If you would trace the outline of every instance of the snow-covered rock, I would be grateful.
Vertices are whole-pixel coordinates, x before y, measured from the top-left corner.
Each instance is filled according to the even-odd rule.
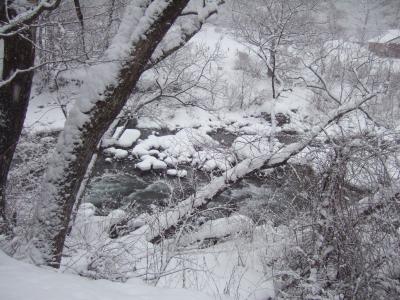
[[[116,147],[111,147],[104,150],[104,152],[105,154],[110,155],[117,159],[122,159],[127,157],[129,153],[127,150],[115,148]]]
[[[153,156],[149,155],[145,155],[141,157],[141,159],[142,161],[136,164],[135,167],[143,171],[148,171],[152,169],[155,170],[167,169],[167,164],[164,162],[158,159]]]
[[[110,225],[113,225],[118,223],[125,219],[127,217],[127,213],[123,210],[121,209],[117,209],[112,211],[108,214],[107,218],[110,223]]]
[[[183,160],[189,158],[196,152],[196,148],[200,148],[206,145],[216,145],[217,143],[206,133],[200,129],[184,128],[174,135],[159,136],[151,135],[145,140],[134,147],[132,151],[132,154],[138,157],[145,155],[149,155],[154,149],[164,152],[167,156],[172,157],[179,158]]]
[[[184,170],[171,169],[167,170],[167,175],[172,176],[180,177],[180,178],[188,176],[187,175],[187,171],[185,170]]]
[[[249,135],[244,135],[237,138],[234,142],[232,146],[233,150],[239,159],[255,158],[261,155],[265,155],[269,153],[272,154],[273,152],[278,150],[281,145],[276,139],[270,140],[269,136]]]
[[[126,129],[119,138],[117,142],[117,145],[121,147],[126,148],[131,147],[139,138],[141,134],[141,133],[139,130],[135,129]]]

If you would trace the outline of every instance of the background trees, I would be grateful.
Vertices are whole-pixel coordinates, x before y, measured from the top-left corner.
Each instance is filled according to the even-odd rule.
[[[294,64],[290,58],[295,56],[293,51],[298,47],[303,47],[313,39],[316,32],[314,28],[317,24],[314,13],[318,10],[319,1],[303,1],[299,0],[289,1],[259,0],[251,3],[239,1],[235,1],[233,5],[234,15],[234,20],[236,33],[242,41],[248,45],[250,50],[255,53],[264,65],[268,75],[271,79],[272,97],[277,98],[282,90],[289,87],[286,81],[287,73]]]

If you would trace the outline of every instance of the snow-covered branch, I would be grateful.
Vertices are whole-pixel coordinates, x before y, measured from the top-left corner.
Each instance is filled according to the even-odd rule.
[[[175,207],[160,214],[153,215],[148,218],[147,224],[136,230],[133,234],[141,235],[145,234],[148,241],[157,242],[167,232],[172,230],[179,225],[182,219],[191,215],[197,208],[205,206],[217,196],[234,183],[240,180],[253,172],[263,168],[274,168],[284,164],[291,158],[296,155],[309,145],[325,128],[346,114],[357,109],[363,104],[376,96],[374,93],[362,98],[348,102],[329,112],[320,123],[312,128],[308,136],[301,141],[287,145],[272,155],[268,154],[246,159],[239,163],[234,167],[228,170],[218,177],[214,179],[208,184],[199,189],[196,193],[180,203]]]
[[[49,11],[53,10],[57,8],[61,2],[61,0],[53,0],[55,1],[47,0],[41,0],[38,5],[34,8],[18,15],[13,19],[12,19],[7,23],[0,26],[0,37],[5,36],[9,36],[18,33],[18,30],[33,22],[35,20],[45,11]]]
[[[37,216],[39,227],[37,234],[38,246],[43,253],[47,263],[55,267],[59,265],[72,210],[78,193],[94,151],[104,133],[125,105],[152,54],[187,4],[189,0],[137,0],[127,5],[124,16],[118,31],[104,56],[106,63],[92,67],[86,71],[86,79],[81,87],[81,92],[78,99],[68,115],[63,132],[59,138],[54,158],[50,163],[43,187],[42,200],[38,203]]]
[[[218,6],[222,5],[226,2],[224,0],[220,0],[211,3],[207,3],[204,7],[202,7],[197,11],[184,11],[181,15],[182,17],[195,15],[197,18],[192,18],[187,22],[183,22],[172,27],[163,40],[157,48],[152,57],[149,64],[147,64],[146,69],[149,69],[161,61],[169,56],[184,45],[197,33],[201,30],[203,24],[212,16],[218,13]]]

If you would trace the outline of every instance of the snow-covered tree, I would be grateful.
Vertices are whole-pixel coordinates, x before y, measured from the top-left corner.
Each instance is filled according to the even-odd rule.
[[[292,52],[298,47],[303,47],[312,40],[311,38],[315,33],[315,14],[318,7],[319,1],[289,0],[290,1],[278,0],[258,0],[249,2],[238,0],[234,2],[234,11],[233,18],[235,31],[239,38],[247,45],[251,51],[255,53],[264,65],[268,75],[271,79],[272,98],[276,99],[285,87],[285,73],[296,64],[289,59],[294,56]]]
[[[0,66],[0,116],[1,120],[0,125],[0,217],[7,223],[5,211],[6,205],[5,192],[7,177],[14,152],[20,136],[26,113],[30,97],[31,92],[35,55],[35,42],[36,32],[35,28],[31,26],[43,12],[55,9],[61,1],[60,0],[50,1],[42,1],[35,5],[35,1],[6,1],[2,0],[0,4],[0,58],[2,62]]]
[[[137,0],[127,5],[118,31],[101,59],[103,63],[89,67],[85,72],[80,94],[69,114],[58,142],[54,159],[49,166],[43,189],[41,200],[38,204],[37,217],[39,225],[37,229],[37,245],[44,254],[48,264],[58,267],[60,262],[65,239],[71,215],[81,183],[92,157],[94,150],[107,129],[120,112],[133,91],[138,80],[149,64],[154,64],[175,51],[183,45],[198,31],[205,20],[216,12],[218,3],[214,1],[201,2],[195,1],[189,5],[189,0],[175,0],[171,1],[161,0],[145,1]],[[179,17],[186,18],[180,22]]]

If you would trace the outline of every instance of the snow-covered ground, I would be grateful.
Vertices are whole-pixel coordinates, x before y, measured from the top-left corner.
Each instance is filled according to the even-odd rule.
[[[262,101],[263,105],[250,105],[247,109],[238,108],[231,110],[226,103],[217,103],[219,106],[217,110],[207,111],[194,107],[184,107],[174,110],[171,116],[171,109],[163,109],[162,104],[157,111],[157,115],[139,120],[139,127],[166,127],[170,129],[191,127],[206,126],[214,123],[214,127],[219,123],[231,120],[240,121],[244,117],[271,111],[273,104],[275,113],[283,112],[298,111],[299,118],[312,114],[310,103],[310,93],[303,89],[297,89],[292,93],[288,93],[278,102],[274,104],[270,101]],[[217,62],[220,79],[226,87],[234,88],[242,78],[242,71],[237,69],[236,64],[239,52],[251,55],[248,49],[234,38],[227,29],[221,28],[211,24],[206,24],[198,34],[190,41],[190,45],[199,45],[212,51],[217,46],[222,56]],[[32,132],[48,130],[61,130],[65,121],[61,106],[65,101],[62,87],[59,92],[43,92],[38,95],[34,93],[29,106],[25,123],[26,129]],[[268,81],[264,79],[253,79],[251,85],[251,92],[247,98],[256,98],[260,96],[264,99],[270,99],[271,92]],[[79,86],[68,86],[68,93],[76,94],[81,90]],[[228,98],[232,95],[228,94],[220,99],[224,102],[233,100]],[[68,108],[73,104],[69,103]],[[301,125],[300,121],[296,126]],[[76,99],[68,99],[73,101]]]
[[[246,216],[234,215],[229,218],[207,221],[190,235],[183,235],[181,241],[185,248],[174,249],[175,241],[167,241],[169,253],[163,253],[165,249],[150,243],[143,237],[130,235],[114,239],[109,238],[109,228],[125,217],[124,211],[115,211],[107,217],[94,216],[94,207],[86,203],[81,209],[72,233],[67,242],[67,255],[63,260],[62,273],[15,261],[0,251],[0,299],[66,299],[70,300],[91,299],[113,299],[117,300],[134,299],[267,299],[274,296],[274,287],[268,263],[279,252],[280,242],[287,234],[267,225],[258,228]],[[104,151],[111,161],[125,159],[143,171],[165,169],[169,176],[186,177],[187,171],[179,169],[179,165],[188,164],[206,171],[218,170],[225,171],[240,160],[249,159],[277,151],[282,145],[273,136],[283,131],[294,131],[300,135],[307,132],[323,113],[317,114],[312,102],[312,94],[308,90],[298,87],[286,93],[276,102],[268,101],[271,91],[264,79],[253,79],[248,97],[253,99],[262,96],[263,102],[242,108],[220,105],[217,109],[206,111],[196,107],[181,107],[172,111],[166,106],[160,105],[155,116],[140,117],[137,129],[125,129],[118,127]],[[250,54],[247,48],[235,40],[226,30],[207,24],[191,43],[204,44],[211,49],[218,43],[224,58],[217,65],[227,87],[234,87],[241,79],[242,73],[235,66],[239,51]],[[60,105],[59,95],[47,92],[32,98],[25,123],[25,128],[29,133],[62,129],[65,121]],[[353,114],[341,122],[330,127],[319,137],[322,142],[326,139],[325,133],[333,135],[345,130],[357,132],[366,131],[375,126],[367,122],[363,114]],[[219,129],[238,135],[229,149],[223,148],[222,141],[213,140],[209,134]],[[264,117],[273,111],[290,117],[290,123],[274,128]],[[143,129],[154,129],[167,128],[174,132],[168,135],[160,136],[153,134],[147,137],[142,136]],[[77,274],[95,277],[102,276],[127,282],[119,283],[103,280],[91,280]],[[221,240],[216,246],[202,248],[203,242],[216,237]],[[306,148],[293,162],[304,163],[310,148]],[[157,280],[157,288],[145,284],[140,278]],[[133,221],[142,226],[147,217],[142,215]],[[220,101],[228,101],[228,97],[221,97]],[[163,274],[159,279],[156,274]]]
[[[200,300],[213,299],[212,297],[203,293],[182,289],[178,289],[158,288],[147,285],[139,279],[132,279],[124,283],[120,283],[103,280],[91,280],[77,275],[69,274],[64,274],[51,269],[40,268],[26,263],[20,262],[7,256],[5,253],[0,250],[0,298],[4,300],[19,300],[23,299],[36,300],[87,300],[91,299],[102,300],[118,299],[119,300],[157,300],[161,299],[170,300],[180,300],[193,299]]]
[[[117,210],[104,217],[94,215],[94,207],[88,203],[81,207],[74,227],[67,241],[67,256],[63,259],[62,270],[68,273],[80,274],[91,277],[102,276],[117,279],[127,279],[127,287],[132,282],[132,278],[141,278],[156,282],[158,287],[171,288],[185,288],[202,292],[215,299],[241,299],[258,300],[267,299],[274,296],[274,285],[272,279],[265,276],[269,273],[268,261],[281,254],[280,250],[286,237],[285,228],[277,228],[269,224],[257,227],[248,217],[236,215],[207,222],[192,232],[183,233],[179,239],[165,240],[161,245],[155,245],[146,241],[144,236],[133,233],[114,239],[109,238],[108,231],[111,225],[116,223],[124,217],[123,211]],[[207,244],[209,239],[218,239],[219,243],[214,246]]]

